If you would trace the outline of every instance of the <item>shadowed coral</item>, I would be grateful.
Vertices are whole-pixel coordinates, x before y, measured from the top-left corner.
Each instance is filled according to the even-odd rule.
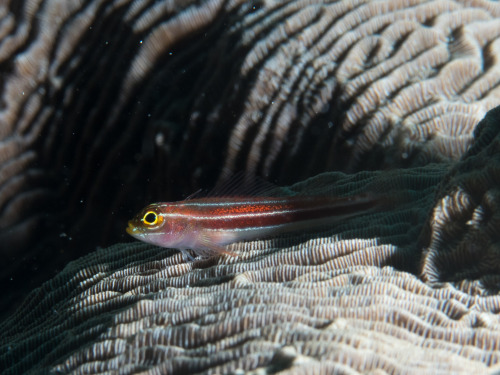
[[[361,373],[382,371],[386,373],[487,374],[498,368],[500,361],[500,296],[487,284],[464,279],[484,266],[481,257],[475,264],[461,249],[470,236],[467,231],[454,242],[446,242],[446,237],[454,237],[467,226],[488,238],[477,246],[487,244],[498,235],[484,215],[488,208],[477,209],[473,202],[495,202],[495,196],[480,198],[497,184],[494,163],[498,156],[500,107],[488,113],[476,132],[477,140],[464,159],[453,165],[445,163],[394,171],[362,172],[352,175],[327,173],[291,186],[292,191],[341,196],[377,189],[386,193],[393,203],[378,211],[347,219],[315,233],[297,233],[270,239],[232,244],[230,248],[238,257],[215,257],[184,263],[180,252],[139,243],[121,244],[98,251],[69,264],[57,277],[35,290],[15,314],[0,325],[0,365],[8,373],[53,371],[58,373],[93,374],[118,370],[122,373],[236,373],[254,371],[265,373],[310,373],[325,371]],[[442,282],[447,271],[439,268],[451,261],[456,272],[451,283]],[[421,247],[431,233],[437,245],[447,244],[446,248]],[[429,283],[417,278],[420,263],[435,271],[423,273]]]
[[[200,2],[80,1],[49,0],[34,2],[25,0],[1,4],[0,59],[6,67],[2,78],[0,122],[0,237],[3,255],[15,257],[29,250],[39,255],[36,267],[47,267],[46,258],[61,264],[97,244],[114,243],[122,234],[122,222],[147,201],[181,198],[241,169],[289,183],[331,169],[352,171],[414,165],[459,158],[470,144],[473,128],[487,110],[500,103],[498,88],[499,4],[485,1],[344,1],[334,2],[314,1],[258,2],[209,0]],[[54,248],[72,249],[57,255],[49,252]],[[34,238],[41,244],[32,249]]]
[[[27,281],[22,276],[26,266],[34,284],[49,273],[55,273],[63,264],[100,244],[119,242],[125,220],[145,202],[181,198],[236,171],[246,170],[288,183],[331,169],[348,171],[422,166],[429,162],[458,160],[469,147],[476,122],[500,102],[498,88],[499,4],[485,1],[319,1],[134,1],[18,0],[0,4],[0,59],[3,69],[0,97],[0,271],[5,289],[23,291],[13,284]],[[442,183],[441,200],[433,210],[436,219],[419,238],[427,249],[420,270],[427,281],[453,281],[467,292],[495,291],[495,230],[496,191],[490,180],[487,191]],[[398,218],[360,239],[357,226],[341,229],[346,238],[374,248],[333,257],[336,266],[391,266],[401,271],[418,272],[414,240],[428,210],[433,209],[427,193],[423,202],[413,201],[411,221]],[[297,362],[310,358],[298,347],[279,349],[268,365]],[[417,179],[443,174],[445,166],[406,170],[403,175]],[[383,244],[370,242],[381,231],[407,241],[406,245],[392,241]],[[448,245],[441,240],[457,233],[453,240],[463,239],[462,246]],[[53,363],[67,348],[49,354],[45,363]],[[342,369],[345,364],[325,362],[324,369]],[[488,274],[478,282],[461,280],[464,276],[474,279],[484,270]],[[81,327],[85,340],[72,342],[76,350],[91,335]],[[115,295],[105,288],[98,298]],[[339,184],[354,177],[336,177]],[[10,305],[10,298],[4,297],[2,307]],[[300,259],[305,262],[309,256],[305,250]],[[446,266],[449,258],[457,268]],[[331,253],[331,243],[322,249]],[[462,260],[472,258],[472,267]],[[26,257],[33,261],[27,265],[22,263]],[[392,191],[402,191],[405,183]]]
[[[500,141],[497,135],[497,129],[500,119],[500,108],[496,108],[489,113],[476,129],[476,142],[463,159],[454,165],[442,183],[436,204],[428,223],[428,229],[425,233],[424,238],[426,248],[422,266],[422,275],[426,281],[449,281],[467,279],[479,280],[485,287],[500,292]]]
[[[106,242],[106,234],[114,233],[119,238],[123,231],[122,222],[129,214],[122,204],[124,199],[133,202],[139,197],[144,201],[148,200],[144,182],[151,177],[150,171],[143,173],[145,164],[150,166],[155,134],[154,127],[164,116],[152,111],[148,95],[159,90],[159,78],[151,79],[156,73],[151,72],[156,65],[175,60],[166,70],[180,75],[177,57],[170,57],[173,49],[188,48],[189,41],[221,15],[231,11],[228,7],[222,9],[223,1],[190,2],[90,1],[63,0],[21,1],[0,3],[0,61],[3,65],[0,98],[0,251],[2,258],[0,274],[4,288],[19,290],[25,281],[23,273],[28,272],[33,275],[32,282],[51,276],[54,270],[100,243]],[[158,73],[168,87],[193,86],[192,82],[179,84],[164,77],[165,70]],[[206,54],[205,46],[190,55]],[[10,303],[7,297],[2,303],[2,311]],[[181,53],[193,65],[200,66]],[[181,63],[184,71],[191,69]]]

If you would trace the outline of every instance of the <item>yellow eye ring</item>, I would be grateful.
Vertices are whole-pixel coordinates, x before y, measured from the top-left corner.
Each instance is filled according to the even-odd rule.
[[[144,223],[144,224],[152,226],[157,224],[159,219],[159,215],[152,211],[149,211],[145,213],[142,220]]]

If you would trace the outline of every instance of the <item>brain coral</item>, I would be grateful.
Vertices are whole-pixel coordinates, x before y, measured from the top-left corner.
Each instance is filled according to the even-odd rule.
[[[428,221],[428,225],[423,237],[425,249],[422,272],[424,279],[434,282],[444,280],[481,279],[484,285],[496,292],[500,291],[500,205],[500,147],[499,140],[496,135],[500,110],[497,106],[476,129],[478,140],[466,155],[463,161],[453,166],[440,187],[438,200]]]
[[[0,2],[0,61],[2,68],[0,94],[0,253],[10,261],[0,263],[2,280],[18,290],[24,271],[41,278],[75,258],[100,245],[113,244],[123,238],[123,222],[146,201],[178,199],[242,169],[287,184],[329,170],[353,171],[422,165],[434,161],[458,160],[470,144],[474,127],[487,111],[500,103],[498,57],[500,26],[500,4],[488,1],[366,0],[326,1],[321,0],[259,1],[16,0]]]
[[[499,83],[500,4],[484,0],[431,1],[423,0],[267,1],[15,0],[0,2],[0,271],[4,292],[0,309],[5,314],[15,296],[59,271],[68,262],[100,245],[120,242],[126,219],[145,202],[180,198],[242,169],[286,183],[304,179],[292,189],[344,196],[376,188],[395,198],[393,207],[341,222],[329,231],[294,235],[234,245],[241,255],[238,259],[215,258],[184,265],[176,253],[138,244],[121,244],[94,252],[74,262],[30,295],[17,312],[0,326],[0,368],[8,373],[30,372],[93,373],[106,371],[204,373],[289,372],[491,373],[498,370],[499,257],[497,112],[491,112],[476,132],[476,141],[469,150],[477,122],[500,102]],[[336,172],[306,178],[328,170]]]
[[[292,190],[320,194],[347,195],[377,188],[394,198],[394,205],[339,222],[329,229],[231,245],[238,257],[214,257],[185,264],[179,252],[139,243],[121,244],[95,252],[69,264],[60,274],[33,292],[16,313],[1,325],[0,364],[7,374],[52,372],[56,373],[93,374],[118,371],[123,374],[194,373],[214,374],[273,373],[300,374],[304,373],[489,374],[500,369],[500,298],[489,274],[498,272],[498,265],[485,262],[497,243],[498,231],[493,229],[496,214],[487,211],[499,203],[500,195],[494,194],[500,151],[500,107],[489,113],[478,127],[476,142],[463,160],[455,164],[444,163],[391,171],[361,172],[350,176],[339,172],[323,174],[292,186]],[[477,230],[484,239],[464,253],[465,242],[478,238]],[[450,243],[444,241],[458,229],[462,235]],[[473,172],[481,175],[480,183],[474,183]],[[475,251],[478,261],[470,263]]]

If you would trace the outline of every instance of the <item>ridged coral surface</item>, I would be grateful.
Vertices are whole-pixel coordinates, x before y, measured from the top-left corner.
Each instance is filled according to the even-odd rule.
[[[0,263],[0,276],[8,289],[20,289],[25,271],[40,279],[50,276],[49,268],[61,269],[66,263],[96,247],[123,241],[123,223],[146,202],[179,199],[243,169],[286,185],[328,170],[355,171],[424,165],[434,161],[458,160],[470,144],[475,124],[493,107],[500,104],[499,81],[500,5],[494,1],[358,0],[333,1],[313,0],[281,1],[253,1],[13,0],[0,2],[0,62],[2,69],[0,98],[0,230],[1,254],[10,261]]]
[[[448,175],[441,185],[437,196],[438,200],[429,219],[423,236],[425,252],[423,262],[422,276],[429,281],[475,279],[481,279],[484,285],[497,292],[500,290],[500,139],[497,134],[500,123],[500,110],[497,106],[480,124],[476,130],[477,141],[465,156],[463,161],[452,166]]]
[[[224,256],[185,262],[180,252],[139,243],[121,244],[98,251],[70,264],[56,277],[33,292],[16,314],[1,325],[0,365],[8,374],[52,371],[56,373],[95,374],[117,371],[122,374],[199,373],[298,373],[489,374],[500,369],[500,297],[497,293],[498,277],[492,284],[491,273],[498,272],[496,264],[480,260],[497,244],[498,230],[486,209],[471,209],[468,202],[499,204],[499,196],[489,194],[488,184],[476,191],[466,183],[478,157],[488,169],[476,171],[494,185],[500,152],[500,107],[489,113],[476,132],[477,141],[463,160],[453,165],[437,164],[410,169],[356,174],[327,173],[292,186],[291,191],[340,196],[377,189],[390,197],[392,204],[337,223],[329,228],[311,233],[298,233],[269,239],[234,244],[230,247],[239,257]],[[429,239],[447,239],[472,213],[471,231],[480,230],[482,241],[465,256],[461,248],[469,233],[446,247],[428,246]],[[442,192],[455,191],[460,186],[471,196],[444,211]],[[438,257],[452,257],[453,267],[462,277],[448,272],[450,262],[440,262]],[[479,261],[470,262],[474,254]]]
[[[75,373],[338,374],[368,373],[413,374],[494,374],[500,372],[500,217],[500,109],[485,112],[500,104],[499,81],[500,5],[494,1],[250,1],[14,0],[0,4],[0,274],[3,283],[2,312],[11,306],[12,293],[22,293],[21,284],[58,274],[29,295],[16,312],[0,323],[0,373]],[[321,229],[230,245],[239,257],[216,257],[185,263],[179,252],[130,241],[95,251],[97,244],[123,242],[125,221],[140,207],[153,201],[180,198],[240,170],[287,182],[302,180],[289,189],[314,195],[345,196],[374,191],[384,196],[385,205]],[[58,272],[68,260],[91,251]]]

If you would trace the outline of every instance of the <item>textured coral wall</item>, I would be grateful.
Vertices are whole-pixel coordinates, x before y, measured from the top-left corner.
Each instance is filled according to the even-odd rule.
[[[235,244],[230,247],[239,257],[217,257],[186,263],[178,251],[138,243],[120,244],[98,251],[71,263],[53,279],[34,291],[15,314],[1,325],[0,366],[10,373],[44,372],[90,374],[118,371],[123,374],[140,373],[271,373],[379,373],[487,374],[500,367],[500,328],[499,263],[494,261],[498,243],[498,212],[490,209],[499,203],[497,171],[500,164],[500,111],[499,107],[490,112],[478,128],[477,141],[462,161],[455,164],[437,164],[400,170],[354,174],[328,173],[295,185],[291,189],[325,195],[346,195],[377,187],[392,197],[398,197],[393,206],[341,221],[329,229],[313,233],[297,233],[270,239]],[[471,172],[481,175],[481,188],[470,182]],[[475,170],[474,165],[489,166],[484,170]]]
[[[29,290],[56,276],[30,296],[16,314],[2,324],[0,363],[14,373],[31,369],[90,372],[121,367],[125,373],[143,370],[222,373],[243,370],[340,372],[382,370],[393,372],[442,370],[472,373],[497,370],[498,201],[496,113],[485,120],[470,151],[475,127],[488,111],[498,105],[500,6],[493,1],[253,1],[13,0],[0,2],[0,273],[3,293],[0,308],[4,317]],[[284,185],[329,171],[334,171],[296,185],[296,189],[343,196],[375,188],[397,198],[391,208],[343,222],[326,231],[234,245],[243,255],[236,259],[218,258],[186,265],[173,252],[136,244],[107,246],[125,241],[124,224],[138,208],[151,201],[179,199],[243,169]],[[64,268],[70,260],[86,256]]]
[[[0,231],[2,280],[9,289],[29,271],[35,280],[30,288],[48,276],[45,269],[60,270],[68,261],[96,248],[124,240],[123,224],[139,208],[149,201],[180,199],[231,174],[244,170],[285,185],[331,169],[350,172],[422,165],[435,161],[458,160],[471,142],[473,128],[488,110],[499,104],[498,48],[500,31],[500,8],[496,2],[482,1],[237,1],[181,1],[13,0],[0,3],[0,62],[2,74],[0,90]]]

